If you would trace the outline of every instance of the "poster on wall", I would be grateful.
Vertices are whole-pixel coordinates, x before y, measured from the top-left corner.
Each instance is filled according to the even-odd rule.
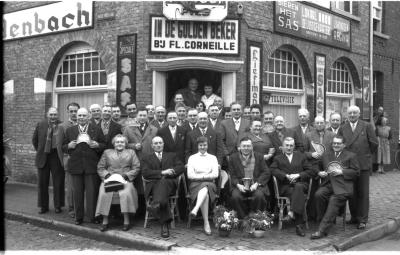
[[[362,119],[367,120],[371,119],[370,118],[370,110],[371,112],[370,105],[371,96],[370,75],[370,69],[367,67],[363,67],[362,72],[362,110]]]
[[[132,34],[128,35],[118,36],[117,61],[117,81],[116,100],[121,109],[121,113],[125,116],[125,111],[126,105],[131,103],[136,102],[136,38],[136,34]]]
[[[325,82],[326,78],[325,80],[326,74],[325,76],[326,66],[326,58],[324,55],[316,54],[315,57],[315,84],[314,88],[315,102],[315,115],[313,116],[323,116],[325,119],[326,113],[326,103],[325,96],[326,98]]]
[[[262,60],[261,58],[262,56],[262,43],[248,41],[247,45],[248,49],[247,51],[248,61],[248,88],[249,101],[248,99],[249,105],[256,104],[260,104],[261,90],[262,89],[261,84],[261,70],[260,72]]]

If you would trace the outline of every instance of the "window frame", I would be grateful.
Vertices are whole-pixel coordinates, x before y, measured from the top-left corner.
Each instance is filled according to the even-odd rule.
[[[336,60],[329,69],[330,75],[327,80],[327,84],[326,93],[327,97],[339,97],[350,98],[354,97],[355,92],[354,89],[354,84],[350,70],[346,63],[342,61],[338,60]],[[333,89],[329,90],[331,87],[333,82],[336,87],[336,91],[335,93]],[[343,94],[342,91],[346,91],[346,88],[349,92],[348,93],[344,92]],[[339,77],[339,79],[333,80],[334,77]],[[341,66],[338,67],[334,66],[337,64]],[[346,77],[348,78],[346,81]],[[332,73],[335,72],[337,73]],[[345,87],[347,86],[348,88]]]
[[[355,15],[353,12],[353,1],[351,0],[348,1],[333,1],[334,8],[343,12],[350,13],[348,14]],[[343,5],[343,10],[340,5],[341,3],[345,4],[347,2],[349,3],[349,11],[346,11]]]
[[[372,12],[373,10],[372,16],[373,22],[377,21],[377,29],[375,29],[375,25],[373,26],[373,30],[374,32],[383,33],[383,11],[383,1],[377,1],[373,0],[370,2],[372,5]],[[379,17],[374,14],[378,13],[380,14]],[[380,3],[380,7],[379,5]]]

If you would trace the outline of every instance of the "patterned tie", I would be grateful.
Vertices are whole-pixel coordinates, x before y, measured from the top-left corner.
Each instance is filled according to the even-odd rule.
[[[355,123],[353,123],[351,124],[352,132],[354,132],[356,128],[356,127]]]
[[[207,135],[206,134],[206,133],[205,129],[201,129],[202,135],[203,136]]]
[[[235,129],[238,133],[240,127],[239,124],[239,120],[236,120],[235,123]]]
[[[339,154],[338,152],[335,152],[335,158],[338,158]]]
[[[162,155],[161,152],[157,152],[156,155],[157,153],[157,157],[161,163],[162,159]]]

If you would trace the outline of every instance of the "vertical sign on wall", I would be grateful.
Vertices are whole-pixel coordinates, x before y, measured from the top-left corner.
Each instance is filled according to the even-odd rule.
[[[325,98],[326,94],[325,85],[325,80],[326,74],[325,76],[326,66],[326,58],[324,55],[316,54],[315,57],[315,87],[315,116],[323,116],[325,119],[326,109],[326,102]]]
[[[117,103],[121,108],[121,113],[125,116],[125,109],[126,105],[136,102],[136,34],[118,36],[117,61],[117,86],[116,97]]]
[[[261,66],[262,60],[261,62],[262,52],[262,44],[260,43],[248,41],[248,63],[249,91],[248,89],[249,95],[249,105],[256,104],[260,104],[261,90]]]
[[[361,107],[362,115],[362,119],[367,120],[371,119],[370,118],[370,110],[371,112],[370,106],[370,102],[371,98],[370,97],[371,93],[370,89],[371,89],[370,75],[370,71],[368,67],[363,67],[362,70],[362,109]]]

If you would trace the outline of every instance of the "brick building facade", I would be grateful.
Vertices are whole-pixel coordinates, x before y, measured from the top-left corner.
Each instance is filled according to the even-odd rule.
[[[35,152],[31,143],[32,134],[36,123],[42,119],[50,106],[58,107],[62,117],[65,118],[65,104],[77,100],[83,107],[89,107],[89,103],[116,103],[118,64],[118,36],[136,34],[136,101],[138,106],[168,104],[174,91],[186,85],[187,79],[193,76],[199,79],[201,88],[206,82],[214,82],[215,91],[220,89],[226,107],[235,100],[243,104],[250,104],[250,62],[249,45],[259,45],[260,63],[259,98],[264,110],[271,110],[286,117],[289,126],[296,125],[297,108],[308,107],[313,119],[315,109],[316,55],[324,56],[325,63],[324,85],[329,88],[326,93],[326,118],[332,110],[345,113],[348,105],[358,103],[362,93],[362,68],[369,65],[369,18],[370,6],[368,2],[353,2],[351,12],[341,11],[339,6],[321,6],[311,3],[297,2],[284,6],[278,6],[273,2],[228,2],[226,21],[237,22],[238,44],[234,44],[239,48],[239,54],[201,54],[201,51],[189,52],[160,53],[151,51],[151,37],[155,27],[150,17],[163,17],[163,2],[93,2],[93,26],[83,29],[72,30],[4,41],[3,81],[5,90],[4,119],[4,130],[6,135],[13,138],[13,164],[12,179],[36,183],[36,169],[34,165]],[[286,15],[283,20],[295,26],[293,12],[306,9],[311,20],[315,14],[326,16],[326,28],[334,20],[341,20],[344,28],[334,28],[346,33],[348,46],[333,45],[329,34],[328,43],[293,33],[278,32],[279,12],[286,8]],[[69,74],[63,66],[68,59],[69,63],[76,57],[91,62],[91,87],[86,85],[85,72],[74,74],[77,80],[71,85],[71,68]],[[36,7],[42,8],[50,3],[36,2],[6,2],[4,6],[5,14],[26,10]],[[384,106],[391,116],[399,113],[385,102]],[[388,65],[389,71],[398,68],[398,63],[394,59],[395,66]],[[6,27],[9,34],[16,34],[15,28]],[[398,79],[398,72],[391,77],[385,75],[385,79]],[[393,80],[393,92],[400,94]],[[384,97],[390,95],[390,91],[384,91]],[[69,83],[64,88],[67,76]],[[98,84],[93,83],[94,76]]]

